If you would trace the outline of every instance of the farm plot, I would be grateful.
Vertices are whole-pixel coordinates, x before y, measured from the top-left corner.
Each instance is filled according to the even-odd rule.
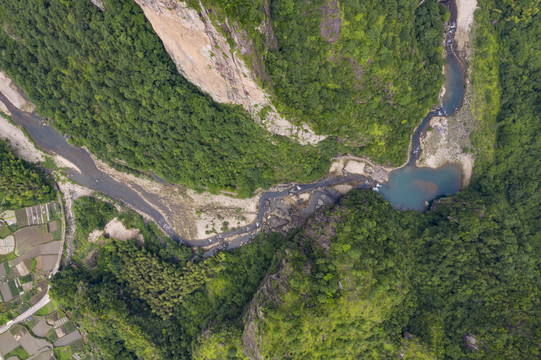
[[[0,292],[2,296],[4,302],[8,302],[12,300],[13,298],[9,287],[7,283],[0,282]]]
[[[17,210],[15,213],[16,220],[20,228],[31,225],[38,225],[45,224],[58,217],[60,213],[60,208],[57,202],[52,202],[50,203],[42,204]]]
[[[48,223],[48,231],[51,235],[52,233],[53,240],[60,240],[62,236],[62,228],[59,224],[58,221],[53,221]]]
[[[47,225],[41,225],[37,228],[40,230],[42,237],[42,242],[45,243],[52,241],[53,241],[53,235],[50,233]]]
[[[40,271],[51,272],[54,267],[56,263],[58,256],[56,255],[45,255],[41,256],[36,257],[36,269]]]
[[[10,332],[5,332],[4,334],[0,335],[0,352],[4,355],[5,355],[17,348],[19,345],[18,343]]]
[[[38,336],[39,337],[45,337],[48,332],[52,329],[52,326],[48,325],[46,320],[42,317],[39,322],[32,328],[32,332]]]
[[[17,223],[17,219],[14,211],[12,210],[7,210],[0,214],[0,218],[4,220],[9,226],[14,225]]]
[[[80,339],[81,339],[81,337],[80,333],[76,330],[69,334],[64,336],[55,342],[54,345],[56,347],[62,347],[70,344]]]
[[[4,238],[11,234],[12,232],[8,225],[1,219],[0,220],[0,238]]]
[[[36,225],[43,224],[50,219],[47,218],[50,216],[48,211],[48,207],[47,207],[43,205],[38,205],[36,206],[30,207],[25,209],[27,214],[28,222],[29,225]]]
[[[4,255],[14,251],[15,247],[14,237],[11,234],[4,239],[0,239],[0,255]]]
[[[15,337],[21,345],[26,352],[31,355],[35,354],[41,349],[52,346],[44,340],[35,338],[25,329],[23,328]]]
[[[41,255],[53,255],[58,256],[61,248],[61,241],[54,241],[46,244],[43,244],[33,248],[27,252],[17,258],[13,260],[9,261],[9,266],[13,267],[22,261],[32,258],[36,258]]]
[[[16,210],[15,212],[17,220],[17,223],[19,227],[24,227],[29,225],[28,220],[26,209],[23,208],[23,209]]]
[[[27,227],[19,230],[14,233],[15,238],[16,242],[16,251],[17,255],[21,255],[33,248],[37,246],[42,244],[43,242],[42,236],[40,231],[37,227],[31,226],[33,227]]]

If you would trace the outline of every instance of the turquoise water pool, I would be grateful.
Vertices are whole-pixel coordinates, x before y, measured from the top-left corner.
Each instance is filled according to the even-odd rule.
[[[422,211],[426,209],[426,202],[442,196],[448,196],[456,193],[460,190],[461,180],[461,171],[459,167],[454,165],[446,165],[440,168],[434,169],[421,167],[409,166],[391,172],[388,183],[379,185],[375,190],[381,194],[394,208],[402,210],[415,210]]]

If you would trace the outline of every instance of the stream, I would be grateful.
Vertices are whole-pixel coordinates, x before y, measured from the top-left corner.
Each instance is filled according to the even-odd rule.
[[[462,105],[465,94],[465,69],[456,54],[457,45],[455,40],[457,12],[455,0],[446,2],[450,12],[449,29],[444,37],[446,58],[445,73],[446,78],[445,87],[446,91],[443,97],[441,107],[428,113],[416,130],[412,138],[411,151],[408,163],[404,166],[391,172],[388,183],[377,185],[376,190],[397,209],[424,211],[431,200],[441,197],[455,194],[460,190],[462,175],[460,167],[453,164],[448,164],[436,169],[415,166],[420,154],[420,138],[428,130],[431,119],[435,116],[450,116]]]
[[[221,243],[228,248],[238,247],[252,238],[260,231],[271,201],[280,200],[287,196],[309,192],[313,193],[301,216],[306,219],[318,209],[317,202],[323,200],[335,202],[342,196],[331,187],[341,184],[350,184],[356,189],[366,188],[377,191],[396,208],[404,210],[411,209],[422,211],[426,209],[426,202],[442,196],[454,194],[460,190],[461,170],[457,166],[447,165],[437,169],[419,168],[415,164],[420,152],[420,137],[427,131],[431,117],[450,115],[461,106],[465,91],[465,70],[452,50],[455,45],[454,37],[457,13],[455,3],[451,0],[448,4],[451,14],[449,22],[452,26],[446,34],[445,45],[447,60],[445,68],[446,78],[446,90],[442,103],[442,107],[429,112],[418,127],[412,137],[411,151],[408,163],[403,167],[391,172],[388,183],[378,184],[372,179],[360,175],[350,174],[339,177],[325,177],[311,184],[293,184],[283,191],[268,191],[263,193],[259,202],[257,220],[249,225],[202,240],[192,240],[182,239],[170,226],[162,213],[168,213],[166,207],[153,195],[140,188],[134,190],[127,185],[116,180],[98,168],[89,153],[84,149],[69,144],[64,136],[50,126],[34,112],[28,113],[19,110],[0,92],[0,101],[4,102],[12,114],[11,118],[14,123],[21,125],[40,148],[49,153],[59,154],[76,165],[82,172],[68,169],[64,172],[73,181],[114,198],[148,215],[173,239],[186,245],[198,247]],[[236,236],[233,242],[226,244],[225,239]],[[156,181],[164,181],[155,176]]]

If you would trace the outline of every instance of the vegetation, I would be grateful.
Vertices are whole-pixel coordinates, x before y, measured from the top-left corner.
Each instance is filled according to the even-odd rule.
[[[0,140],[0,199],[1,208],[13,208],[32,205],[54,200],[55,198],[55,193],[49,181],[47,181],[43,173],[37,170],[35,166],[15,156],[7,144]]]
[[[78,198],[73,204],[73,210],[76,221],[76,229],[75,238],[79,241],[83,241],[88,239],[89,234],[96,230],[103,230],[107,223],[119,214],[114,205],[100,200],[94,197],[88,196],[84,196]]]
[[[471,107],[477,122],[478,130],[473,134],[472,139],[475,146],[478,150],[477,154],[483,158],[478,161],[477,167],[486,165],[489,166],[494,160],[494,156],[496,140],[496,118],[501,109],[500,99],[501,95],[500,72],[500,60],[498,55],[500,46],[499,34],[494,27],[488,25],[491,18],[492,9],[488,7],[483,7],[477,11],[475,15],[477,20],[474,28],[475,50],[471,64],[472,71],[470,76],[472,91],[470,95],[471,99]]]
[[[18,358],[19,359],[24,360],[30,357],[30,356],[26,350],[20,346],[18,347],[9,353],[5,355],[5,357],[6,359],[11,357],[14,356]]]
[[[115,206],[110,203],[92,196],[83,196],[75,200],[73,204],[73,209],[75,217],[76,230],[74,235],[75,243],[75,247],[72,260],[76,262],[80,265],[84,265],[85,258],[93,251],[99,248],[98,244],[87,241],[91,233],[95,230],[103,230],[108,223],[116,217],[129,229],[139,229],[140,233],[146,241],[146,247],[163,259],[167,261],[185,261],[192,257],[192,253],[188,248],[180,246],[161,232],[155,224],[151,223],[146,223],[140,215],[134,212],[124,208],[119,212]]]
[[[540,357],[541,321],[541,223],[538,218],[541,211],[541,136],[539,76],[541,69],[541,18],[539,1],[504,2],[480,0],[476,45],[480,52],[474,59],[473,106],[481,129],[494,129],[490,134],[478,132],[474,140],[479,154],[476,173],[469,187],[454,197],[437,200],[430,211],[423,213],[394,211],[376,192],[355,190],[333,209],[316,215],[304,229],[286,241],[274,236],[208,259],[186,257],[179,261],[161,254],[155,237],[144,243],[111,241],[100,253],[97,270],[69,267],[54,277],[51,295],[76,315],[106,358],[124,359],[131,358],[242,358],[247,354],[261,358],[324,359],[377,358],[452,359],[534,359]],[[151,273],[165,281],[154,283],[135,267],[138,262],[144,263]],[[164,306],[157,305],[156,296],[163,296]],[[422,21],[416,26],[429,26]]]
[[[480,156],[477,169],[482,169],[468,189],[453,198],[436,201],[436,211],[421,215],[409,212],[396,212],[377,195],[369,192],[351,194],[342,204],[324,217],[317,218],[279,256],[282,266],[262,290],[263,296],[257,296],[247,314],[256,313],[244,323],[243,341],[250,337],[253,344],[244,351],[267,358],[389,358],[402,354],[416,358],[476,359],[485,358],[504,359],[508,358],[529,359],[539,357],[541,297],[539,233],[541,229],[538,217],[541,204],[539,184],[541,147],[539,143],[541,132],[538,74],[541,70],[539,40],[541,36],[539,2],[524,2],[511,8],[502,2],[482,1],[477,36],[489,38],[476,40],[482,54],[496,56],[499,60],[474,58],[475,79],[487,79],[486,84],[476,80],[473,84],[481,129],[496,128],[496,146]],[[476,142],[494,141],[494,134],[477,133]],[[499,38],[500,49],[494,49],[493,38]],[[500,64],[497,70],[483,64]],[[489,146],[477,148],[482,153]],[[270,294],[264,289],[275,289]]]
[[[205,331],[198,339],[194,346],[193,359],[196,360],[219,360],[224,359],[246,360],[250,359],[244,354],[241,338],[242,332],[238,327],[225,325],[211,330]]]
[[[412,302],[412,286],[411,279],[414,269],[411,265],[416,238],[403,229],[416,229],[418,216],[413,213],[403,214],[395,211],[371,191],[363,195],[356,193],[324,216],[318,215],[307,226],[303,232],[294,238],[287,251],[279,255],[283,260],[278,274],[263,285],[265,296],[256,297],[253,309],[249,309],[248,313],[256,313],[245,323],[245,329],[254,326],[253,334],[244,333],[252,345],[248,352],[254,359],[256,352],[263,358],[322,359],[348,359],[361,358],[384,359],[396,357],[400,352],[402,339],[401,332],[406,323],[405,315]],[[331,237],[326,234],[335,232],[337,236]]]
[[[398,165],[405,161],[410,132],[426,114],[428,109],[437,103],[437,95],[444,81],[441,71],[443,64],[442,36],[444,31],[443,22],[449,16],[446,7],[430,0],[421,5],[415,0],[386,2],[349,0],[339,1],[318,0],[314,1],[265,1],[247,0],[203,0],[203,5],[218,12],[218,22],[238,23],[255,42],[251,55],[263,59],[248,59],[250,64],[257,64],[255,71],[274,95],[274,101],[279,111],[291,118],[310,123],[317,133],[337,135],[354,147],[362,146],[361,152],[382,163],[389,161]],[[270,23],[260,31],[256,30],[263,21]],[[242,48],[249,48],[251,44],[243,44]]]
[[[281,242],[277,237],[275,241],[257,242],[233,252],[220,254],[204,261],[198,257],[192,262],[186,248],[174,243],[168,243],[165,248],[176,247],[182,249],[184,256],[180,258],[170,256],[175,250],[164,250],[158,238],[145,236],[145,242],[141,244],[134,240],[122,242],[111,239],[100,251],[97,269],[89,270],[85,266],[68,267],[54,277],[52,282],[51,295],[64,307],[72,312],[77,320],[89,334],[89,339],[97,345],[105,358],[125,359],[138,358],[180,359],[189,358],[192,351],[192,344],[203,330],[213,321],[226,322],[241,315],[243,306],[250,300]],[[101,321],[95,322],[97,316]]]
[[[63,1],[57,0],[13,0],[0,3],[0,22],[4,31],[0,32],[0,68],[14,78],[38,107],[38,112],[52,120],[55,127],[63,133],[70,134],[72,143],[86,146],[93,154],[112,163],[127,164],[131,167],[154,172],[169,181],[184,184],[192,188],[216,191],[222,189],[237,190],[242,197],[259,187],[267,188],[273,183],[293,180],[308,181],[318,178],[326,171],[331,157],[337,153],[336,144],[331,138],[317,147],[297,145],[285,138],[271,135],[257,125],[241,107],[217,104],[180,75],[141,10],[132,0],[104,0],[107,11],[102,12],[88,0]]]

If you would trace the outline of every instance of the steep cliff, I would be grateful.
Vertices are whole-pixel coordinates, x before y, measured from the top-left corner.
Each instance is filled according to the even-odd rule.
[[[242,105],[251,114],[255,121],[272,133],[296,139],[300,144],[316,144],[326,137],[315,135],[306,123],[301,127],[293,125],[278,113],[270,101],[269,96],[255,81],[255,77],[245,64],[232,50],[227,40],[214,26],[209,16],[209,12],[200,4],[200,12],[189,7],[186,3],[175,0],[134,0],[142,9],[182,75],[218,102]],[[241,41],[238,33],[235,40]]]

